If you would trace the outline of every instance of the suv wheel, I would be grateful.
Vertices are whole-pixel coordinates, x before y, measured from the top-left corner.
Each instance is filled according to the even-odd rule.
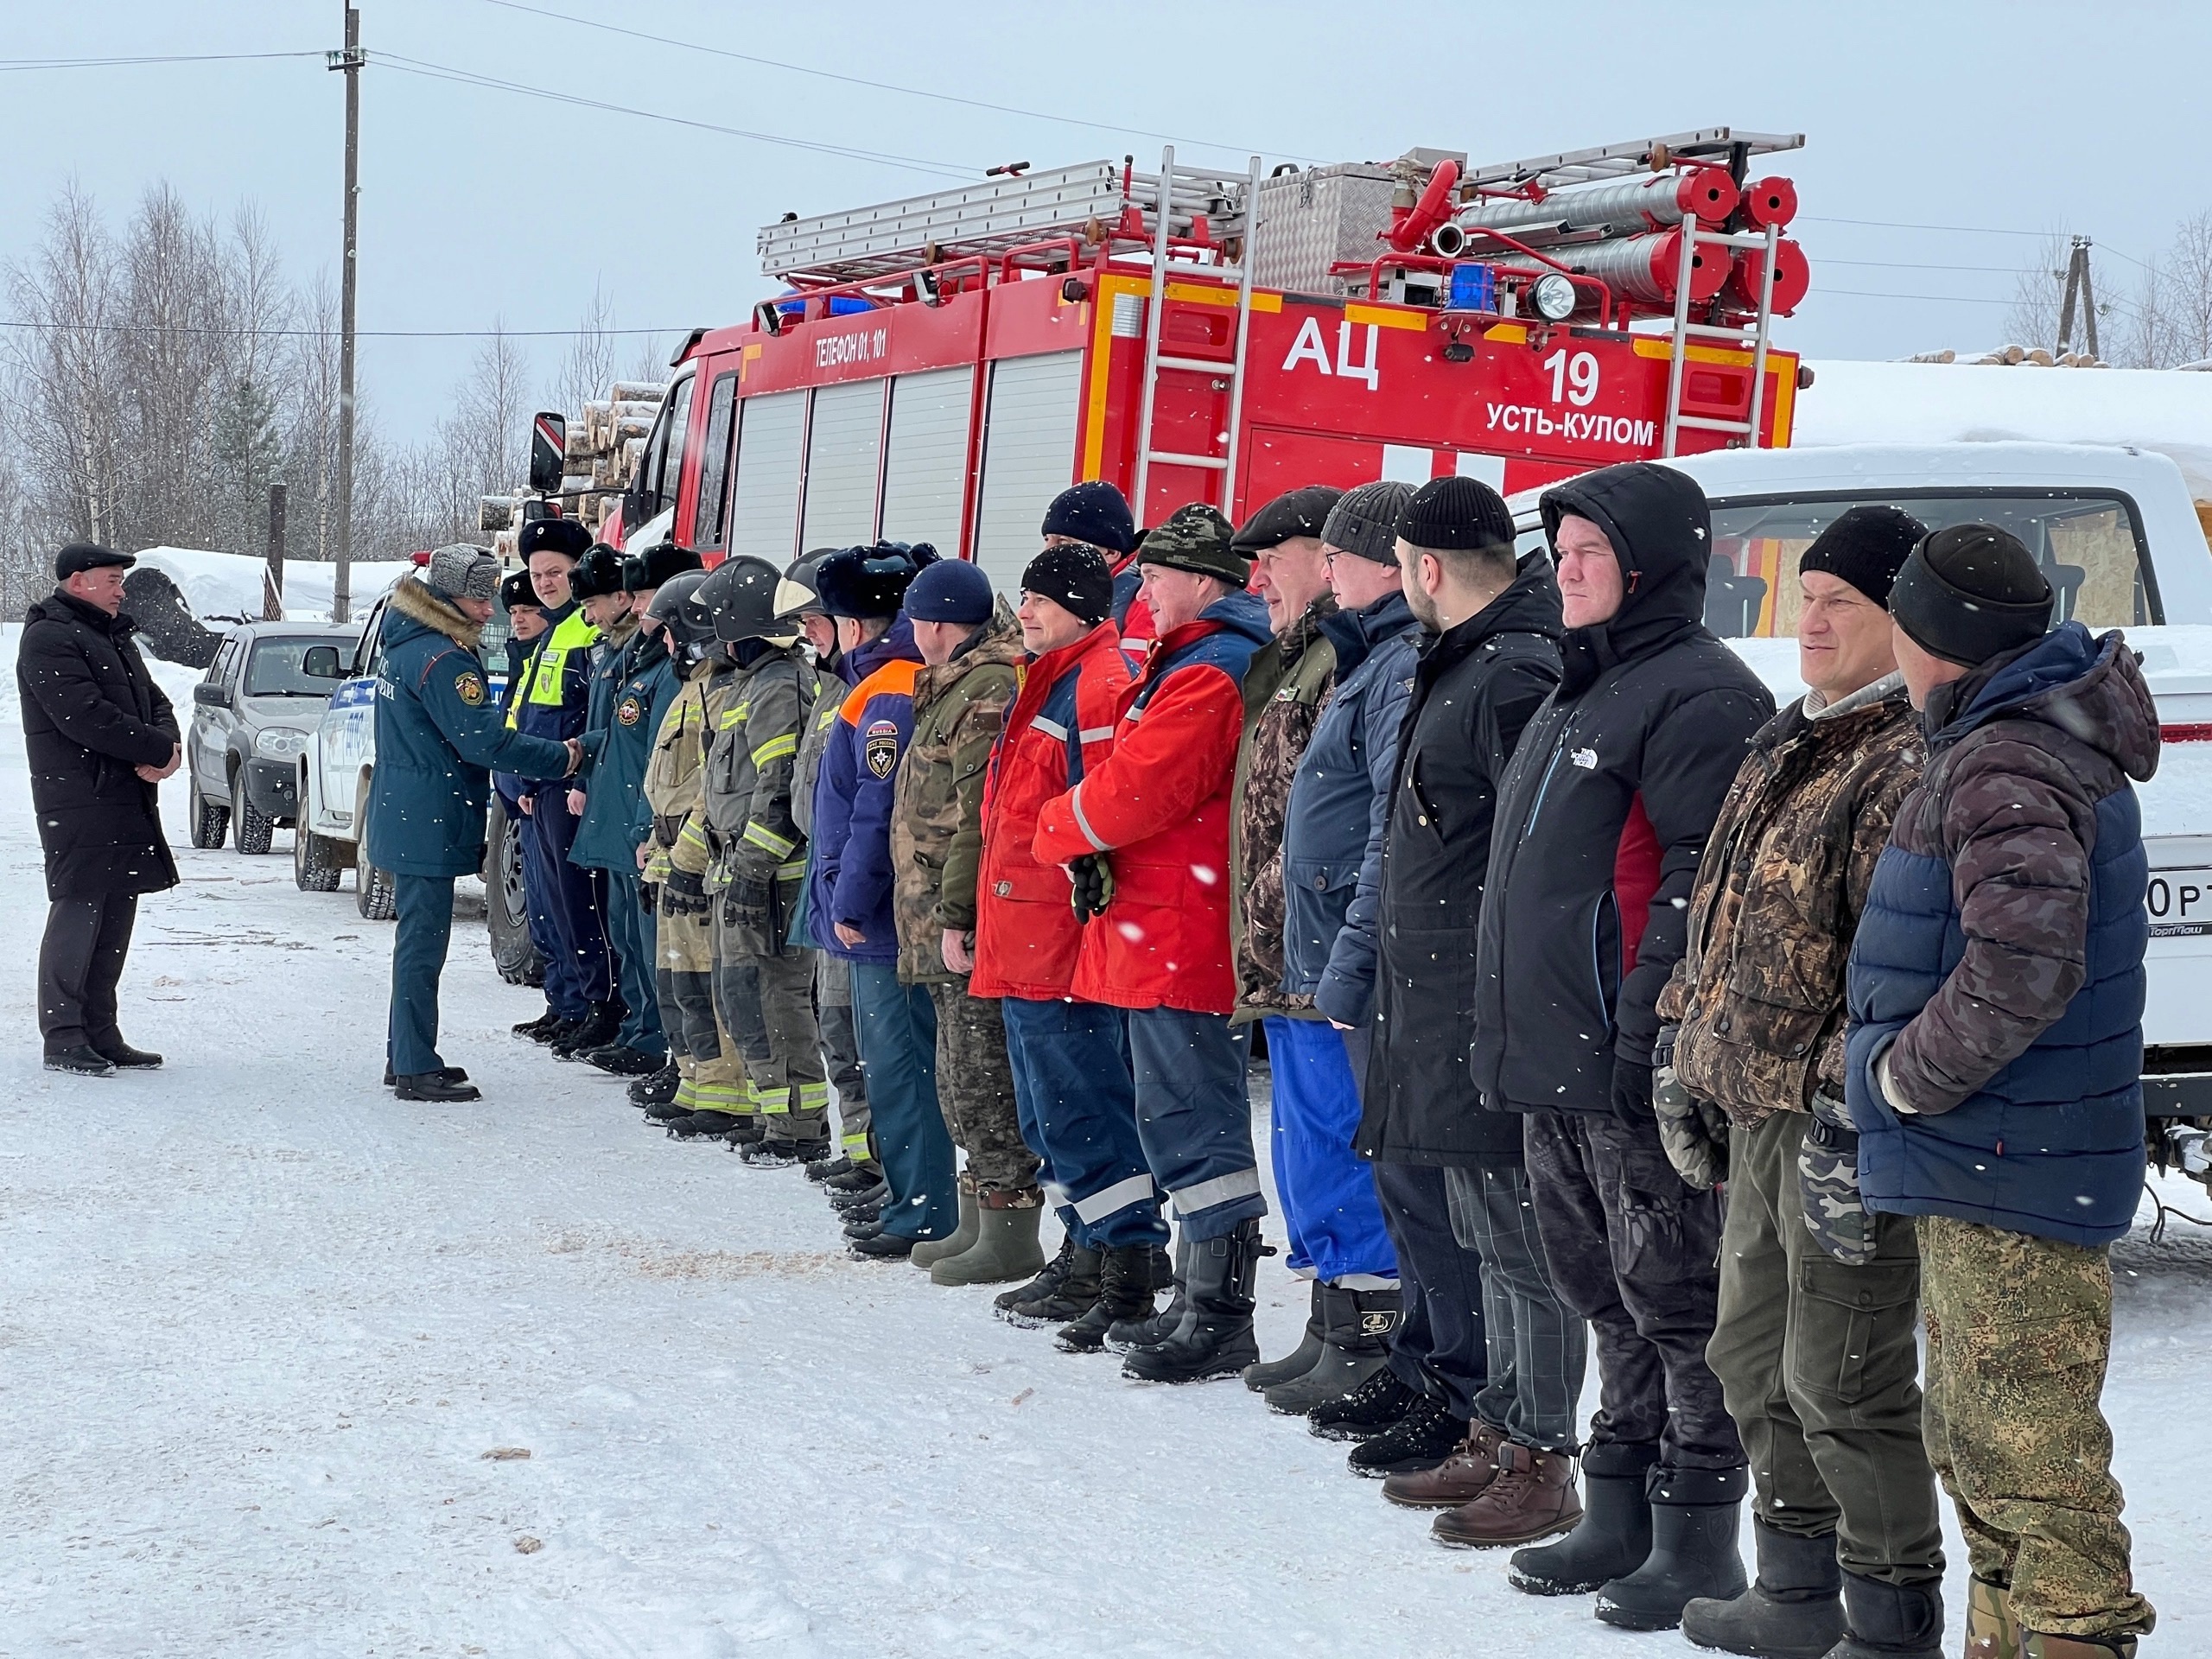
[[[262,814],[251,802],[243,768],[232,780],[232,803],[229,814],[235,824],[235,841],[238,852],[251,855],[266,855],[270,849],[275,819]]]
[[[482,874],[486,890],[487,932],[494,963],[502,978],[512,984],[535,986],[543,982],[543,964],[531,940],[526,899],[523,888],[519,825],[507,816],[504,801],[494,792],[487,822],[487,855]]]
[[[225,843],[231,815],[229,804],[211,801],[200,793],[195,785],[191,791],[191,845],[199,850],[219,850]]]
[[[363,918],[376,921],[390,921],[396,917],[396,888],[391,874],[373,865],[365,834],[370,785],[365,778],[357,793],[355,823],[359,838],[356,843],[357,907]]]
[[[294,857],[296,883],[300,891],[328,893],[339,890],[343,868],[334,858],[334,846],[328,838],[317,835],[302,823],[296,827]]]

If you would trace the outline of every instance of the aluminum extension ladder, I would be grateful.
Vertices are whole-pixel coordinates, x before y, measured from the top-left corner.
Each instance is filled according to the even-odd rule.
[[[1764,411],[1764,383],[1770,349],[1772,301],[1780,229],[1773,225],[1758,232],[1731,233],[1704,231],[1694,218],[1687,216],[1681,221],[1681,262],[1674,309],[1662,458],[1676,456],[1680,433],[1684,428],[1741,435],[1745,448],[1758,448]],[[1764,250],[1757,308],[1748,326],[1720,326],[1691,321],[1691,278],[1698,248],[1721,250]],[[1683,413],[1682,404],[1690,344],[1698,339],[1721,341],[1739,348],[1748,344],[1752,351],[1752,380],[1747,418],[1740,421]]]
[[[1215,186],[1221,182],[1214,171],[1178,166],[1173,145],[1164,148],[1156,187],[1150,300],[1147,308],[1144,366],[1132,505],[1141,523],[1145,514],[1150,467],[1154,464],[1189,467],[1217,473],[1222,480],[1218,508],[1232,519],[1249,347],[1261,157],[1252,156],[1240,203],[1243,237],[1235,271],[1237,281],[1234,348],[1230,362],[1168,355],[1161,350],[1162,323],[1172,273],[1168,257],[1171,207],[1178,186]],[[1224,454],[1202,454],[1157,450],[1153,441],[1159,377],[1163,371],[1195,372],[1229,379],[1230,402]],[[1230,275],[1229,267],[1196,264],[1189,268],[1216,277]]]

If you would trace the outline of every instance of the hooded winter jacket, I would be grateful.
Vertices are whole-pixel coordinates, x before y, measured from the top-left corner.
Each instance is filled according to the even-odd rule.
[[[29,607],[16,659],[19,696],[50,899],[82,899],[161,891],[176,884],[177,872],[160,823],[156,785],[137,776],[137,766],[165,766],[179,747],[179,728],[173,708],[149,673],[132,639],[136,626],[129,615],[111,616],[60,589]]]
[[[1072,990],[1076,999],[1129,1008],[1171,1007],[1227,1016],[1236,991],[1228,950],[1229,821],[1235,756],[1242,728],[1241,677],[1252,652],[1269,638],[1263,604],[1241,590],[1213,602],[1193,621],[1167,631],[1154,642],[1145,669],[1124,695],[1111,754],[1072,789],[1045,804],[1033,848],[1041,863],[1065,866],[1094,851],[1109,853],[1116,888],[1106,911],[1085,925]]]
[[[1063,867],[1039,861],[1033,849],[1039,813],[1046,803],[1076,785],[1109,754],[1130,673],[1110,618],[1071,645],[1039,655],[1029,662],[991,758],[982,802],[982,847],[977,883],[976,968],[969,987],[973,996],[1052,1000],[1070,995],[1084,930],[1072,911],[1071,884]]]
[[[887,632],[846,657],[842,670],[851,687],[832,727],[817,785],[812,833],[817,853],[810,861],[808,905],[814,937],[826,951],[849,961],[890,965],[898,959],[889,835],[895,772],[912,728],[912,689],[922,665],[910,621],[901,615]],[[834,931],[838,924],[860,931],[865,942],[857,946],[845,944]]]
[[[1336,683],[1299,765],[1287,804],[1282,851],[1286,917],[1283,988],[1294,996],[1312,996],[1321,1014],[1347,1026],[1365,1026],[1374,1002],[1376,909],[1400,729],[1413,687],[1421,630],[1402,593],[1394,591],[1357,612],[1339,611],[1319,625],[1335,649]]]
[[[1897,673],[1809,715],[1805,698],[1789,703],[1758,732],[1723,805],[1698,872],[1689,906],[1687,950],[1657,1003],[1661,1020],[1681,1027],[1675,1050],[1676,1072],[1692,1096],[1719,1103],[1738,1127],[1751,1128],[1777,1110],[1805,1110],[1821,1084],[1840,1098],[1844,1083],[1845,968],[1877,860],[1888,842],[1897,808],[1918,776],[1927,743]]]
[[[1286,909],[1281,861],[1284,818],[1299,764],[1335,681],[1335,648],[1319,625],[1336,610],[1333,595],[1325,592],[1251,658],[1241,684],[1244,722],[1234,781],[1230,859],[1232,949],[1238,982],[1237,1020],[1313,1009],[1312,995],[1294,996],[1283,988]]]
[[[394,590],[381,622],[383,649],[375,713],[375,763],[365,818],[363,856],[395,874],[449,876],[474,874],[482,868],[491,769],[537,783],[559,779],[568,771],[569,755],[564,743],[507,728],[491,693],[476,650],[481,630],[451,601],[416,577],[408,576]]]
[[[2139,1196],[2145,1159],[2140,1079],[2148,872],[2133,780],[2150,779],[2158,761],[2158,721],[2135,656],[2117,631],[2095,639],[2075,621],[1931,693],[1924,713],[1930,748],[1924,778],[1898,808],[1891,842],[1878,862],[1850,959],[1847,1099],[1859,1131],[1860,1190],[1870,1208],[1894,1213],[1944,1215],[2089,1247],[2127,1231]]]
[[[1749,667],[1701,625],[1710,536],[1704,493],[1686,474],[1653,463],[1609,467],[1547,491],[1541,509],[1553,545],[1562,517],[1589,518],[1606,533],[1621,568],[1625,596],[1612,619],[1563,634],[1561,684],[1528,726],[1501,788],[1479,931],[1472,1063],[1486,1104],[1509,1109],[1609,1110],[1616,1059],[1648,1066],[1657,1027],[1655,1001],[1684,950],[1686,904],[1704,845],[1751,737],[1774,712],[1773,699]]]
[[[1498,789],[1523,729],[1559,681],[1560,597],[1548,562],[1537,556],[1481,612],[1427,643],[1418,661],[1396,755],[1380,874],[1376,1016],[1356,1149],[1377,1161],[1434,1165],[1518,1165],[1522,1128],[1517,1117],[1483,1109],[1468,1065],[1475,996],[1475,957]]]
[[[990,618],[944,664],[925,667],[915,680],[913,732],[899,770],[891,830],[900,981],[906,983],[951,982],[960,979],[944,963],[941,943],[945,931],[974,931],[982,840],[982,794],[994,747],[1020,684],[1024,655],[1019,626],[1002,598]]]

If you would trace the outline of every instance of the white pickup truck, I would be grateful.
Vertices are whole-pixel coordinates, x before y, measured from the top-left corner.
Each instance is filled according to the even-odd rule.
[[[1847,446],[1712,453],[1669,462],[1699,480],[1711,501],[1713,539],[1706,622],[1734,645],[1780,698],[1802,696],[1794,639],[1798,605],[1796,561],[1812,537],[1852,505],[1894,503],[1932,526],[1978,520],[2007,527],[2034,551],[2058,594],[2060,620],[2078,619],[2094,632],[2120,627],[2139,652],[2158,709],[2163,741],[2158,774],[2139,791],[2152,875],[2144,1084],[2153,1155],[2173,1158],[2212,1186],[2204,1141],[2188,1130],[2212,1128],[2212,551],[2178,467],[2164,455],[2120,447],[1993,442]],[[1541,543],[1535,491],[1511,499],[1524,549]]]

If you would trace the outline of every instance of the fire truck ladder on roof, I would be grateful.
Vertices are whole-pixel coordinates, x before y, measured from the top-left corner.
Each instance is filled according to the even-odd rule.
[[[1757,233],[1729,233],[1703,231],[1694,218],[1685,218],[1681,225],[1681,269],[1675,294],[1662,457],[1675,456],[1681,431],[1685,428],[1740,435],[1744,447],[1756,448],[1759,443],[1770,345],[1772,302],[1780,230],[1773,225]],[[1757,308],[1744,326],[1719,326],[1690,321],[1692,269],[1698,247],[1764,250]],[[1687,414],[1681,409],[1690,344],[1695,340],[1710,340],[1752,351],[1752,377],[1747,418],[1740,421]]]
[[[1752,156],[1803,148],[1804,135],[1741,131],[1723,126],[1512,162],[1470,168],[1461,175],[1460,187],[1473,186],[1494,194],[1514,194],[1533,187],[1545,193],[1566,187],[1662,170],[1671,162],[1685,161],[1719,166],[1736,166]]]
[[[1252,156],[1247,177],[1239,183],[1232,222],[1242,226],[1242,240],[1234,272],[1238,283],[1233,353],[1229,362],[1165,354],[1161,350],[1162,321],[1170,289],[1169,232],[1173,199],[1192,189],[1218,189],[1222,182],[1211,171],[1178,166],[1173,146],[1165,147],[1154,188],[1152,296],[1147,309],[1145,356],[1133,502],[1141,521],[1146,511],[1149,471],[1154,463],[1217,471],[1222,479],[1218,507],[1232,518],[1249,342],[1257,213],[1253,213],[1262,178],[1262,158]],[[1194,372],[1227,379],[1230,395],[1224,454],[1219,456],[1165,451],[1154,448],[1153,435],[1159,377],[1163,371]],[[1232,274],[1227,267],[1209,265],[1196,268],[1217,278]]]

